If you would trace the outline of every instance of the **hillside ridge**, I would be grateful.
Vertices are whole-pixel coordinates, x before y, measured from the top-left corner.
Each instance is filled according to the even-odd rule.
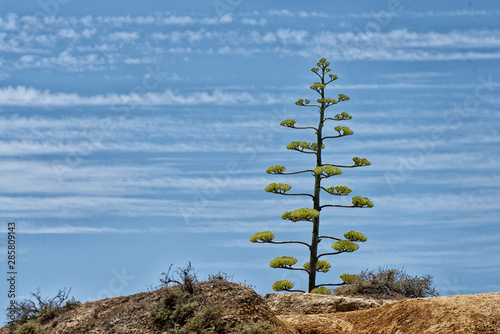
[[[395,300],[296,293],[259,295],[249,287],[226,281],[209,281],[196,284],[196,295],[207,304],[221,306],[222,313],[221,318],[228,328],[235,328],[244,323],[263,322],[269,324],[276,334],[350,334],[393,333],[493,333],[500,333],[500,293],[437,297]],[[40,333],[46,334],[111,333],[124,333],[148,334],[175,333],[158,327],[151,315],[152,310],[161,300],[167,290],[177,287],[169,287],[153,291],[83,303],[65,311],[49,321],[40,325]],[[16,327],[6,326],[0,329],[0,334],[17,334]]]

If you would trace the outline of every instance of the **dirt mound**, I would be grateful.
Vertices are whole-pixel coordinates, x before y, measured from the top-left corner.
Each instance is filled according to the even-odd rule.
[[[197,285],[200,292],[216,304],[224,306],[224,320],[231,328],[240,323],[257,322],[269,322],[278,333],[288,334],[297,333],[294,329],[285,323],[281,322],[262,297],[249,287],[243,286],[225,281],[216,281],[212,282],[204,282]]]
[[[282,315],[277,317],[292,325],[302,334],[391,334],[408,333],[423,334],[438,333],[447,334],[454,333],[473,334],[486,333],[491,334],[500,333],[500,293],[488,294],[410,299],[385,305],[375,309],[355,311],[342,313],[307,315]]]

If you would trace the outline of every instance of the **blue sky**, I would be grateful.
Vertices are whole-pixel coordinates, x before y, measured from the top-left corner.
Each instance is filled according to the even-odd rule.
[[[317,113],[294,105],[298,98],[315,98],[309,87],[316,79],[309,69],[325,56],[340,79],[328,87],[330,96],[344,93],[352,99],[331,108],[332,115],[344,111],[354,116],[347,124],[356,134],[326,143],[324,162],[347,165],[355,155],[368,158],[373,166],[345,171],[331,185],[348,184],[356,195],[369,197],[376,206],[371,209],[334,209],[322,211],[321,233],[337,237],[354,228],[369,237],[357,252],[331,257],[332,271],[318,276],[323,283],[337,282],[339,274],[387,265],[404,268],[412,275],[431,274],[443,295],[500,292],[499,160],[500,52],[500,8],[496,1],[323,1],[320,5],[295,1],[148,1],[139,5],[132,1],[47,1],[0,2],[0,212],[3,227],[0,260],[6,273],[6,222],[16,221],[18,254],[18,295],[22,298],[39,287],[44,295],[52,295],[61,287],[71,287],[74,296],[82,301],[140,292],[158,284],[161,273],[173,263],[176,268],[191,261],[201,279],[220,270],[234,274],[235,281],[248,283],[260,294],[269,293],[274,280],[288,278],[304,289],[307,280],[293,272],[269,268],[268,262],[277,256],[291,255],[306,263],[308,256],[303,248],[290,245],[252,245],[247,239],[257,231],[272,230],[279,240],[310,240],[310,225],[280,220],[282,212],[312,205],[309,199],[268,194],[262,189],[271,182],[287,182],[300,191],[311,192],[311,176],[274,176],[264,173],[269,166],[283,164],[290,170],[309,169],[315,164],[310,156],[284,149],[291,140],[313,140],[311,133],[279,127],[282,119],[295,118],[302,124],[315,125]],[[323,198],[324,202],[348,203],[349,199]],[[2,279],[2,296],[9,289]]]

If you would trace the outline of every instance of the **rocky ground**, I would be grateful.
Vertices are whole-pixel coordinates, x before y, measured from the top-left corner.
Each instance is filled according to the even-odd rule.
[[[231,328],[243,322],[255,322],[260,321],[269,323],[277,334],[331,334],[419,333],[468,333],[500,333],[500,293],[398,300],[344,297],[297,293],[281,294],[272,294],[261,297],[248,287],[225,281],[201,282],[197,287],[197,291],[206,301],[223,307],[223,319]],[[82,304],[61,314],[41,326],[44,334],[111,333],[139,333],[143,334],[162,333],[153,322],[150,315],[152,309],[161,299],[164,289],[123,297],[111,298]],[[0,334],[16,333],[16,327],[2,327]]]

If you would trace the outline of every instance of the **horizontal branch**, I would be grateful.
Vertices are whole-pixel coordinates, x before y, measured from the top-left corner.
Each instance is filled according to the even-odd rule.
[[[337,119],[329,117],[325,118],[324,119],[324,120],[328,120],[339,121],[348,120],[346,119]]]
[[[302,268],[286,267],[277,267],[277,269],[281,269],[294,270],[307,271],[305,272],[309,273],[309,270]]]
[[[314,170],[303,170],[301,171],[291,172],[287,172],[275,173],[278,175],[290,175],[297,174],[301,173],[310,172],[314,173]]]
[[[322,140],[326,139],[337,138],[342,137],[347,135],[338,135],[336,136],[327,136],[322,138]]]
[[[312,247],[309,244],[301,241],[274,241],[270,240],[272,241],[257,241],[254,243],[265,243],[282,244],[286,244],[291,243],[302,244],[306,246],[310,249]]]
[[[350,208],[354,208],[358,206],[350,205],[352,206],[342,205],[333,205],[329,204],[331,205],[326,205],[320,206],[320,209],[322,209],[326,207],[337,207]]]
[[[306,291],[302,290],[289,289],[287,290],[282,290],[284,291],[291,292],[295,292],[306,293]]]
[[[319,236],[318,239],[321,240],[322,238],[326,238],[335,240],[340,241],[344,239],[341,239],[329,236]]]
[[[329,286],[341,286],[346,284],[348,283],[342,282],[344,283],[328,284],[323,284],[315,285],[315,289],[316,287]]]
[[[365,167],[365,165],[340,165],[328,164],[324,164],[327,165],[340,168],[350,168],[361,167]]]
[[[330,255],[336,255],[344,252],[342,251],[337,251],[339,252],[325,253],[321,254],[316,257],[316,259],[318,259],[323,256]]]
[[[275,192],[273,193],[287,196],[308,196],[314,199],[315,197],[313,195],[305,193],[299,193],[295,194],[291,193],[283,193]]]
[[[296,127],[294,126],[289,128],[298,129],[311,129],[315,130],[316,134],[318,130],[316,129],[318,128],[312,127]]]
[[[301,150],[293,149],[294,150],[302,153],[311,154],[317,154],[317,152],[309,152]]]

